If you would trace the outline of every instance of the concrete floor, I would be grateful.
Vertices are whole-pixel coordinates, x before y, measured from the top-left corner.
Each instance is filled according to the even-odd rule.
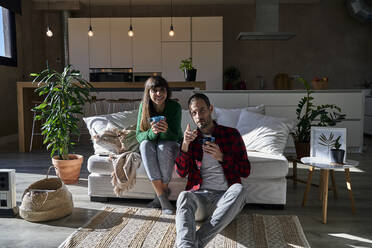
[[[372,159],[372,137],[366,137],[367,152],[360,154],[349,154],[348,158],[360,161],[360,166],[351,172],[352,183],[357,212],[353,215],[351,211],[349,197],[345,187],[343,172],[336,172],[336,181],[339,193],[339,197],[336,201],[330,191],[328,203],[328,224],[321,224],[322,211],[317,188],[312,187],[309,196],[307,206],[302,209],[301,205],[305,185],[300,183],[296,189],[293,188],[292,181],[288,180],[287,193],[287,204],[284,210],[276,210],[268,209],[257,206],[246,206],[245,209],[253,213],[272,214],[283,214],[298,215],[307,239],[312,247],[352,247],[356,248],[367,247],[372,247],[372,189],[371,185],[372,171],[370,163]],[[0,218],[0,247],[23,247],[56,247],[79,227],[83,225],[102,208],[107,205],[114,206],[133,206],[146,207],[148,201],[142,200],[126,200],[103,203],[90,202],[87,192],[87,176],[86,161],[82,167],[81,177],[77,185],[67,185],[73,196],[75,208],[72,215],[58,220],[42,223],[31,223],[19,218]],[[9,144],[0,148],[0,168],[16,168],[16,179],[17,201],[19,205],[25,188],[35,181],[43,178],[50,163],[49,155],[41,150],[31,153],[18,153],[16,144]],[[88,139],[75,149],[76,153],[82,154],[87,158],[92,152]],[[307,178],[307,166],[301,166],[298,170],[299,177],[303,179]],[[319,182],[318,171],[313,175],[313,182]]]

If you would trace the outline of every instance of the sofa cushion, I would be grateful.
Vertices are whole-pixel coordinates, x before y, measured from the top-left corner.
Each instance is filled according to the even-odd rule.
[[[87,164],[88,171],[91,173],[96,173],[104,175],[110,175],[114,171],[111,162],[109,162],[109,156],[103,156],[95,154],[89,157]],[[144,168],[143,164],[141,163],[140,167],[137,169],[136,174],[136,178],[145,178],[147,179],[148,177]],[[173,171],[172,178],[177,178],[179,177],[176,173],[174,169]]]
[[[223,125],[229,127],[236,128],[240,115],[243,109],[244,110],[249,111],[261,114],[265,114],[265,109],[264,105],[260,105],[251,107],[242,108],[238,108],[228,109],[215,107],[213,112],[212,113],[212,117],[219,125]]]
[[[243,110],[241,113],[237,126],[237,128],[242,136],[247,150],[253,150],[271,154],[282,154],[286,145],[289,133],[293,129],[294,125],[294,121],[289,119],[269,116],[264,115]]]
[[[274,178],[278,178],[285,177],[288,173],[288,162],[286,158],[282,155],[276,155],[259,152],[253,151],[247,151],[248,157],[251,164],[251,173],[248,178],[249,179],[265,178],[263,179]]]

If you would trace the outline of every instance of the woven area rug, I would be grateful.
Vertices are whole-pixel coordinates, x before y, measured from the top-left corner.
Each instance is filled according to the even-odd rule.
[[[174,216],[162,215],[160,210],[135,208],[111,208],[107,207],[99,213],[87,224],[76,231],[59,246],[62,247],[82,247],[86,248],[123,247],[175,247],[176,230],[175,225]],[[232,248],[247,247],[271,248],[282,247],[310,247],[303,232],[302,228],[297,216],[281,215],[270,215],[248,214],[242,211],[228,227],[215,237],[207,246],[211,248],[220,247]]]

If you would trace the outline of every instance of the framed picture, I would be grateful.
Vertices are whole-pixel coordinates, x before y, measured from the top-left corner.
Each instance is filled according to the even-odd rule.
[[[321,127],[311,127],[310,150],[310,156],[319,158],[324,160],[330,163],[330,150],[333,149],[337,138],[340,137],[339,142],[341,145],[340,149],[345,150],[344,162],[346,162],[346,153],[347,155],[346,146],[346,128]]]

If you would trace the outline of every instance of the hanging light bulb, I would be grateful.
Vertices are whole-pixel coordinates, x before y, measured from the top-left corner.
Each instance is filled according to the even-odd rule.
[[[128,34],[129,37],[133,37],[134,35],[132,24],[132,11],[131,4],[131,0],[129,2],[130,19],[130,24]]]
[[[53,35],[53,33],[50,29],[48,25],[47,29],[46,34],[48,37],[52,37]]]
[[[174,30],[173,26],[171,23],[169,34],[169,36],[173,37],[175,33]]]
[[[50,28],[49,23],[48,13],[46,14],[47,22],[47,29],[46,34],[48,37],[52,37],[53,35],[53,33]],[[49,0],[48,0],[47,5],[47,9],[49,13]]]
[[[129,36],[132,37],[134,36],[133,28],[132,25],[130,25],[128,33]]]
[[[173,15],[173,1],[171,0],[171,16],[170,14],[171,18],[171,23],[169,32],[169,36],[172,37],[175,35],[174,29],[173,26],[173,17],[172,19]]]
[[[94,34],[91,23],[91,1],[89,0],[89,25],[88,36],[91,37],[94,35]]]
[[[88,36],[91,37],[95,34],[94,33],[92,29],[92,27],[90,24],[89,27]]]

